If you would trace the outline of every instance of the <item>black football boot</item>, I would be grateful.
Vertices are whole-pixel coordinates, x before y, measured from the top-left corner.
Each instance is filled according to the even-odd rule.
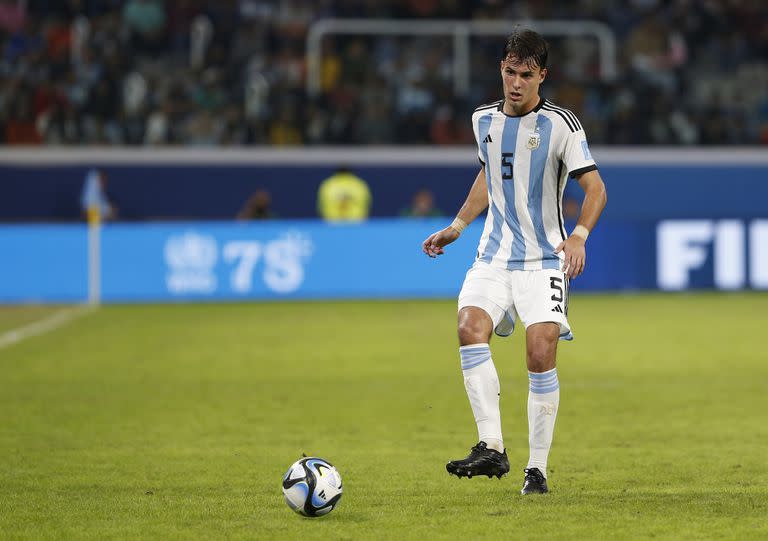
[[[546,479],[542,473],[538,468],[527,468],[524,470],[525,474],[524,485],[520,493],[524,495],[531,494],[540,494],[547,493],[548,489]]]
[[[460,478],[465,477],[471,478],[474,476],[485,475],[489,478],[495,476],[500,479],[504,475],[509,472],[510,467],[507,455],[505,450],[501,453],[492,449],[488,449],[485,442],[481,441],[472,448],[470,454],[464,459],[451,461],[447,463],[446,468],[449,473],[455,475]]]

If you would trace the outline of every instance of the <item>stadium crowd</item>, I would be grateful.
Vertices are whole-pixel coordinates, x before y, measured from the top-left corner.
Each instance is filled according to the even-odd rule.
[[[326,17],[503,20],[596,20],[609,26],[618,41],[618,79],[611,81],[600,80],[596,42],[587,38],[551,37],[549,82],[544,85],[545,96],[577,113],[594,144],[768,144],[768,3],[757,0],[630,0],[513,1],[491,0],[315,0],[0,0],[0,138],[4,144],[210,145],[389,144],[463,144],[472,142],[469,116],[476,105],[498,99],[501,88],[497,70],[501,38],[472,38],[470,56],[471,74],[467,96],[454,96],[452,36],[425,37],[353,35],[326,37],[322,43],[320,95],[307,96],[306,35],[311,23]]]

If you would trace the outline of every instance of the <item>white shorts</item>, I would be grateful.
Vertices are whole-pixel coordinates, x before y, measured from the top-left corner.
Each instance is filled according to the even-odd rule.
[[[572,341],[573,337],[567,318],[568,302],[568,280],[562,271],[553,269],[535,270],[528,271],[520,270],[511,271],[492,267],[484,262],[476,261],[467,273],[458,300],[458,310],[470,306],[479,307],[488,313],[492,320],[496,334],[500,336],[508,336],[513,332],[516,321],[520,320],[526,328],[531,324],[545,322],[559,323],[560,329],[560,339]]]

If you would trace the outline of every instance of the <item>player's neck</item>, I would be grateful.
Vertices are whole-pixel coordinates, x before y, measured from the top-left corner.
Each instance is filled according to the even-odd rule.
[[[506,114],[510,116],[522,116],[534,110],[541,100],[538,94],[537,94],[524,104],[521,104],[515,108],[512,103],[505,98],[502,110]]]

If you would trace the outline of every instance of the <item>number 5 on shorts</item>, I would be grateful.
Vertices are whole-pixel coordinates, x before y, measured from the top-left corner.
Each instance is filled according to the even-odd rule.
[[[562,278],[554,277],[550,277],[550,282],[551,288],[558,292],[550,297],[552,301],[559,302],[563,302],[563,290],[561,285],[563,281]]]

